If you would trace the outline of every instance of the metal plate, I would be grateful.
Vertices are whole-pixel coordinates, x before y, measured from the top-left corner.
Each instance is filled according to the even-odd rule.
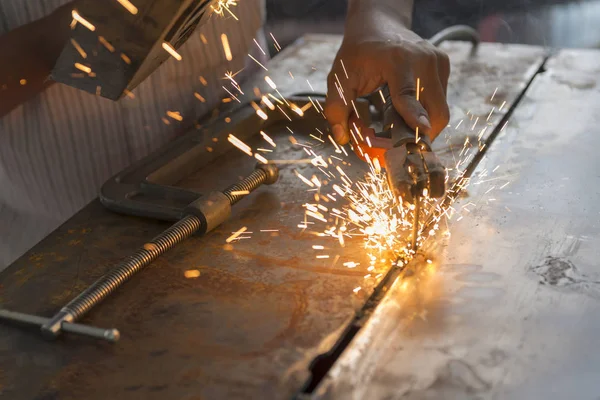
[[[307,377],[309,362],[318,354],[329,349],[356,310],[360,308],[376,282],[364,281],[365,268],[346,269],[339,263],[332,268],[332,260],[316,260],[310,246],[323,240],[301,232],[296,226],[303,212],[301,205],[311,198],[304,185],[286,168],[278,185],[262,188],[235,206],[231,220],[204,238],[192,238],[157,260],[81,321],[98,326],[120,328],[123,339],[114,346],[69,336],[54,343],[45,342],[38,334],[0,324],[0,361],[2,394],[12,399],[49,398],[74,399],[138,398],[151,399],[242,398],[287,398],[300,388]],[[0,274],[2,307],[48,316],[113,265],[168,225],[150,220],[123,216],[104,210],[96,200]],[[449,94],[456,113],[470,109],[489,96],[501,82],[526,82],[532,67],[541,63],[542,49],[522,47],[483,46],[474,67],[466,68],[470,77],[487,76],[485,83],[462,77],[461,65],[468,62],[468,45],[449,45],[455,69]],[[270,64],[268,74],[279,84],[284,95],[307,89],[307,78],[317,91],[324,91],[324,79],[339,42],[339,37],[313,36],[288,49]],[[218,189],[250,171],[253,160],[234,150],[215,164],[179,184],[186,187]],[[225,238],[245,224],[253,234],[252,238],[236,243],[232,251],[223,251]],[[339,254],[360,261],[362,248],[347,246]],[[510,103],[519,94],[519,85],[509,86],[504,97]],[[295,158],[304,151],[285,146],[280,145],[287,158]],[[202,275],[196,279],[184,279],[183,271],[197,267]],[[260,229],[280,229],[277,238]],[[364,166],[352,161],[355,174]],[[356,296],[351,290],[358,285],[364,288]],[[265,89],[263,77],[257,77],[257,84]],[[495,55],[504,54],[498,62]]]
[[[413,275],[399,278],[365,327],[332,370],[315,398],[366,399],[536,399],[597,398],[600,388],[597,373],[600,357],[596,351],[600,326],[600,272],[597,265],[600,254],[600,165],[597,154],[600,138],[596,133],[600,118],[592,111],[600,108],[600,51],[573,50],[561,52],[550,59],[546,72],[538,76],[508,125],[488,153],[479,170],[499,168],[489,177],[490,181],[469,187],[469,195],[454,207],[459,210],[471,202],[476,203],[460,222],[455,216],[449,239],[437,238],[425,252],[435,263],[429,266],[422,258],[412,265]]]

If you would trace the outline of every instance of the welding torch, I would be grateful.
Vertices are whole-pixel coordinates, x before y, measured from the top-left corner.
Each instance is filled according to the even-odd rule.
[[[382,98],[383,131],[374,134],[376,138],[389,139],[381,160],[387,174],[387,178],[390,189],[394,195],[399,201],[414,205],[412,240],[412,249],[416,251],[419,228],[419,220],[422,197],[441,198],[445,195],[446,170],[434,152],[429,136],[409,127],[393,105],[389,89],[386,84],[381,90]],[[467,40],[473,42],[472,55],[479,44],[479,37],[476,31],[467,26],[454,26],[443,30],[431,38],[430,42],[436,46],[447,40]]]
[[[419,218],[421,197],[442,198],[445,193],[445,183],[446,173],[445,168],[432,150],[430,139],[428,135],[423,135],[409,127],[394,107],[392,103],[389,89],[386,85],[382,90],[385,101],[383,108],[383,130],[374,136],[391,140],[391,147],[383,154],[383,166],[386,170],[389,188],[397,199],[414,205],[414,211],[412,241],[412,250],[416,249],[419,229]]]

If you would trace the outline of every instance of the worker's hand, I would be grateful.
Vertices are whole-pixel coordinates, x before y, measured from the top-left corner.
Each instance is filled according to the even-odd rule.
[[[350,10],[347,18],[344,38],[328,77],[328,90],[325,114],[332,128],[334,139],[341,144],[349,142],[348,119],[354,111],[351,102],[358,97],[372,93],[384,84],[388,84],[394,106],[409,126],[429,135],[432,140],[436,138],[449,121],[449,111],[446,99],[446,92],[450,70],[450,63],[447,55],[414,33],[393,13],[385,12],[374,7],[370,7],[357,10]],[[420,85],[423,89],[420,94],[420,102],[416,98],[416,79],[420,78]],[[340,95],[339,83],[343,91],[343,99]]]

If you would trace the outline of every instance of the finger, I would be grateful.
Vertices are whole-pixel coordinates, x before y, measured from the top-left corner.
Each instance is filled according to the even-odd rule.
[[[424,90],[421,94],[421,101],[430,118],[431,128],[429,135],[432,141],[434,140],[447,125],[449,120],[449,109],[447,104],[445,91],[440,80],[438,69],[436,64],[431,64],[429,67],[428,73],[422,81]]]
[[[351,101],[356,100],[356,93],[351,76],[348,80],[333,68],[328,77],[328,85],[325,109],[325,115],[332,128],[333,136],[336,142],[342,145],[346,144],[350,139],[348,126],[348,122],[352,109]],[[344,78],[345,82],[342,83],[341,76]]]
[[[429,134],[432,128],[429,116],[426,110],[421,103],[417,100],[416,93],[416,83],[412,71],[403,68],[400,72],[396,71],[386,79],[388,83],[391,97],[394,107],[410,128],[417,130],[417,127],[421,133]]]
[[[447,95],[447,90],[451,69],[451,65],[450,60],[447,54],[440,50],[436,50],[436,55],[438,63],[438,74],[442,87],[444,91],[444,95]]]

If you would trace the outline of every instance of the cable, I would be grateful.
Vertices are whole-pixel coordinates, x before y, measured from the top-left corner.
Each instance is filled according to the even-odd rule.
[[[480,37],[477,31],[469,26],[463,25],[455,25],[442,30],[429,39],[430,43],[438,48],[444,41],[454,40],[461,41],[469,41],[473,44],[473,48],[472,52],[475,52],[480,42]]]

